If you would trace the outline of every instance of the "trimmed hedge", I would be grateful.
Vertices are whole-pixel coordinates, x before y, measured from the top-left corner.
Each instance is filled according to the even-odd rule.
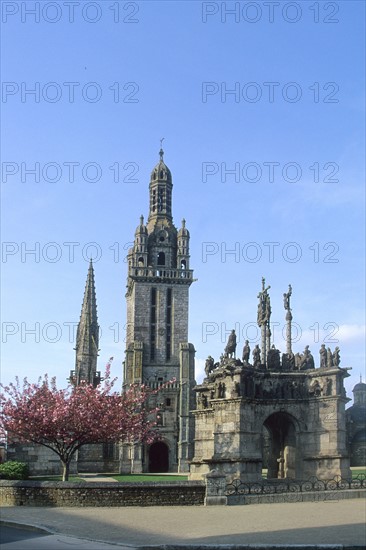
[[[14,461],[8,461],[0,465],[0,479],[17,480],[23,480],[28,479],[29,475],[29,469],[28,464],[22,462]]]

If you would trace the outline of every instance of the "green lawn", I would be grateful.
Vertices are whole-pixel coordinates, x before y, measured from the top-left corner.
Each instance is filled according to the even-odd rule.
[[[182,481],[187,481],[189,476],[183,475],[185,476],[179,475],[165,475],[149,474],[151,475],[145,474],[132,474],[128,475],[110,475],[107,477],[113,477],[116,481],[121,482],[159,482]]]
[[[49,476],[30,476],[29,479],[31,481],[62,481],[62,476],[51,475]],[[74,482],[76,483],[85,482],[85,479],[79,477],[75,475],[70,475],[69,478],[69,482]]]
[[[353,479],[359,475],[359,474],[363,474],[366,475],[366,466],[362,467],[351,467],[352,477]]]
[[[188,475],[178,475],[140,474],[121,475],[115,474],[98,474],[102,477],[109,477],[119,482],[159,482],[182,481],[188,481]],[[62,476],[34,476],[29,478],[30,480],[37,481],[62,481]],[[366,466],[362,467],[351,467],[352,478],[356,478],[360,474],[366,475]],[[75,475],[71,475],[69,479],[70,482],[86,482],[86,480]],[[267,470],[262,470],[262,477],[267,478]]]
[[[187,481],[189,476],[185,475],[168,475],[146,474],[133,474],[129,475],[107,474],[96,474],[96,478],[100,476],[101,477],[108,477],[118,482],[159,482],[182,481]],[[28,479],[34,481],[62,481],[62,476],[33,476]],[[71,475],[69,478],[69,482],[73,482],[77,483],[80,482],[84,483],[88,481],[84,478],[81,478],[76,475]]]

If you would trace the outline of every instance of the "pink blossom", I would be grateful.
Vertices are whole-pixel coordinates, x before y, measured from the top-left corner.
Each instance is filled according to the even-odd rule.
[[[8,386],[0,385],[1,391],[0,434],[7,432],[9,437],[42,445],[51,449],[59,456],[64,468],[64,480],[68,478],[69,464],[76,450],[86,444],[110,442],[151,442],[158,437],[155,427],[156,408],[152,409],[148,407],[149,396],[158,392],[143,385],[132,385],[122,393],[112,392],[116,379],[110,381],[110,364],[113,358],[108,361],[103,381],[97,387],[84,383],[75,387],[69,386],[65,389],[57,389],[55,376],[49,381],[47,373],[34,384],[30,384],[26,377],[21,388],[18,377],[15,383]]]

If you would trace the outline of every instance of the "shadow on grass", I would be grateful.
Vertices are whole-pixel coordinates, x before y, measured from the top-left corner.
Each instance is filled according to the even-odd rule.
[[[30,481],[51,481],[58,482],[62,481],[62,476],[58,475],[52,475],[54,476],[49,475],[51,476],[31,476],[27,479]],[[69,478],[68,482],[82,483],[87,481],[86,480],[82,478],[75,475],[76,476],[72,475]]]

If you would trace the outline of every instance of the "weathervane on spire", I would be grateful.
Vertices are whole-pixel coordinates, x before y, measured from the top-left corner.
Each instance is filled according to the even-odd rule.
[[[162,148],[162,145],[165,138],[161,138],[160,141],[160,149],[159,153],[160,157],[160,159],[163,163],[163,158],[164,152]]]

